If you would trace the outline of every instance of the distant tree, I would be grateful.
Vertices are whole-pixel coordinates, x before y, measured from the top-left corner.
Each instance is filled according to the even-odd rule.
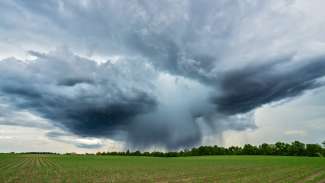
[[[244,155],[257,155],[258,153],[258,149],[257,147],[250,144],[245,144],[247,145],[244,145],[242,152]]]
[[[193,156],[199,156],[200,155],[199,152],[198,148],[192,148],[191,152],[190,150],[190,155]]]
[[[322,142],[322,143],[325,148],[325,141]]]
[[[240,147],[234,146],[232,146],[228,148],[228,154],[231,155],[237,155],[241,154],[242,148]]]
[[[209,150],[207,146],[200,146],[198,149],[198,154],[201,155],[209,155]]]
[[[305,155],[305,144],[298,141],[294,141],[291,145],[290,148],[289,153],[290,151],[290,155],[298,156],[302,156]]]
[[[325,148],[322,148],[319,144],[305,144],[299,141],[295,141],[290,144],[281,142],[278,142],[274,144],[270,144],[264,143],[258,146],[254,146],[250,144],[247,144],[242,147],[232,146],[228,148],[222,147],[216,146],[218,145],[212,146],[205,146],[195,147],[191,149],[184,149],[183,151],[165,152],[145,152],[137,151],[131,152],[128,150],[125,152],[108,152],[110,151],[96,153],[96,155],[105,155],[136,156],[143,156],[166,157],[189,156],[217,155],[274,155],[297,156],[325,156]],[[34,152],[42,154],[49,152]],[[75,153],[66,153],[72,155]],[[324,146],[325,147],[325,143],[322,143]]]
[[[274,151],[275,155],[285,155],[283,156],[289,155],[289,153],[290,145],[286,143],[281,142],[277,142],[275,145],[275,147]]]
[[[214,145],[212,149],[213,155],[222,155],[229,154],[228,151],[228,149],[223,147],[219,147],[215,145],[215,147]]]
[[[265,155],[270,155],[274,154],[274,150],[273,146],[265,143],[263,143],[263,144],[259,146],[259,148],[260,154]]]
[[[318,144],[307,144],[306,147],[306,155],[311,156],[320,156],[322,154],[322,150],[323,150],[321,146]]]

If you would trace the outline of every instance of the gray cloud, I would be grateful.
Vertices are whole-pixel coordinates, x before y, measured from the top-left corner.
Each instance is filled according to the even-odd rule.
[[[101,140],[97,139],[78,138],[70,134],[62,132],[56,131],[51,131],[46,134],[46,135],[49,139],[70,144],[72,144],[79,148],[92,149],[97,149],[103,147],[104,145]]]
[[[222,90],[222,94],[214,98],[214,102],[218,105],[218,110],[229,115],[248,112],[262,105],[300,95],[306,90],[315,88],[321,86],[317,79],[318,79],[325,75],[325,57],[321,57],[308,60],[303,63],[287,64],[293,61],[292,60],[278,61],[268,64],[249,66],[236,70],[231,71],[222,76],[221,86]]]
[[[103,146],[100,144],[91,144],[77,143],[76,146],[80,148],[93,149],[97,149]]]
[[[0,125],[7,125],[16,126],[31,127],[41,129],[50,129],[54,127],[45,119],[38,116],[32,114],[25,110],[11,106],[3,104],[8,102],[1,100],[0,101]]]
[[[0,87],[2,97],[6,99],[6,102],[18,108],[30,110],[32,112],[52,121],[55,125],[69,130],[77,134],[84,136],[114,136],[116,131],[120,130],[123,131],[128,124],[133,122],[133,118],[142,113],[146,113],[154,110],[156,106],[156,97],[152,95],[150,83],[145,77],[149,77],[154,78],[154,72],[140,63],[120,63],[110,64],[109,62],[99,65],[93,61],[83,59],[62,50],[61,54],[57,52],[48,55],[44,55],[28,63],[22,63],[16,60],[5,60],[1,62]]]

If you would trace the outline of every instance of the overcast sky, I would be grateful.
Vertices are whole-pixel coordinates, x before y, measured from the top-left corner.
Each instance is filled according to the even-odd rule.
[[[241,0],[236,1],[216,0],[134,0],[128,1],[102,0],[84,0],[80,1],[50,0],[45,1],[1,0],[0,8],[0,151],[29,151],[80,152],[115,151],[129,149],[154,150],[176,150],[205,144],[229,146],[234,145],[269,143],[298,140],[308,143],[321,143],[325,138],[325,21],[324,0],[283,0],[279,1]]]

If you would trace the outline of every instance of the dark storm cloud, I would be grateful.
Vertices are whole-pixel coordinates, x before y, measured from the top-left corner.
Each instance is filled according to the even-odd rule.
[[[292,60],[282,61],[281,62],[277,61],[270,64],[266,64],[249,66],[225,73],[225,74],[222,78],[221,84],[222,94],[214,99],[219,111],[231,115],[241,113],[245,113],[257,108],[265,104],[278,101],[299,95],[309,89],[313,89],[321,85],[316,80],[325,75],[325,57],[316,58],[308,60],[303,63],[296,63],[296,65],[287,64],[293,61]]]
[[[59,113],[53,116],[54,120],[59,121],[65,121],[64,126],[71,130],[73,132],[85,136],[96,136],[98,137],[113,136],[116,131],[121,130],[121,131],[125,130],[125,127],[130,125],[133,121],[136,116],[140,114],[150,112],[154,110],[156,103],[153,97],[140,93],[134,98],[125,98],[111,104],[107,104],[102,106],[97,106],[98,102],[92,105],[88,103],[78,103],[74,106],[67,107],[67,103],[63,103],[63,106],[57,106],[62,109],[60,109]],[[65,110],[64,114],[61,114],[61,110]]]
[[[91,79],[85,78],[67,78],[65,79],[64,79],[58,82],[59,85],[69,86],[73,86],[75,85],[85,83],[83,84],[87,83],[85,84],[89,83],[87,84],[93,84],[93,81]]]
[[[145,76],[154,77],[153,73],[146,70],[140,62],[131,67],[142,73],[131,73],[129,65],[104,63],[99,65],[93,61],[87,60],[73,55],[63,50],[64,53],[54,53],[40,57],[30,63],[23,64],[18,61],[6,60],[0,62],[0,96],[13,106],[22,109],[26,109],[42,117],[51,121],[57,126],[68,130],[74,133],[82,136],[105,137],[113,137],[117,131],[122,130],[133,122],[133,118],[140,114],[154,111],[156,106],[156,99],[151,93],[150,81],[146,81]],[[65,56],[56,56],[56,54]]]

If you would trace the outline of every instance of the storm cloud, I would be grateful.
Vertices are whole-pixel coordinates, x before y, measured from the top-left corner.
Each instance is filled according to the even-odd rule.
[[[324,36],[325,28],[321,11],[311,12],[304,5],[304,1],[280,1],[276,2],[256,1],[212,1],[208,0],[198,1],[144,1],[140,0],[124,1],[56,1],[52,0],[39,2],[35,1],[5,0],[0,3],[1,14],[0,21],[0,48],[5,47],[8,53],[18,53],[0,61],[0,103],[13,110],[24,110],[49,122],[60,129],[82,137],[108,138],[122,141],[132,148],[143,148],[160,147],[168,149],[177,149],[181,147],[190,147],[202,143],[207,135],[219,135],[228,130],[243,130],[256,127],[254,121],[254,111],[261,106],[291,99],[322,85],[319,81],[325,74],[325,41]],[[1,114],[3,124],[16,124],[7,116]],[[89,148],[98,148],[100,144],[90,144]],[[315,7],[321,1],[315,1]]]
[[[149,77],[154,78],[154,72],[150,70],[149,66],[145,66],[140,63],[133,63],[133,66],[123,63],[118,63],[112,64],[109,62],[99,65],[95,62],[91,61],[75,56],[64,50],[60,50],[48,55],[38,55],[39,57],[29,63],[10,59],[0,62],[1,95],[7,103],[11,104],[15,107],[22,109],[27,109],[42,117],[50,120],[57,126],[68,129],[77,134],[87,136],[113,136],[115,131],[119,130],[123,130],[125,125],[132,123],[132,119],[139,114],[155,110],[156,104],[156,99],[151,92],[152,84],[144,77]],[[136,69],[134,73],[130,68]]]
[[[292,60],[288,60],[280,62],[277,61],[270,64],[267,64],[255,66],[249,66],[236,70],[231,71],[222,76],[221,85],[222,91],[222,95],[218,96],[213,99],[218,106],[218,110],[229,115],[248,112],[265,104],[282,100],[300,95],[306,90],[316,88],[322,86],[322,84],[316,80],[325,75],[325,57],[321,57],[319,58],[314,58],[309,60],[304,63],[295,63],[295,65],[291,65]]]

